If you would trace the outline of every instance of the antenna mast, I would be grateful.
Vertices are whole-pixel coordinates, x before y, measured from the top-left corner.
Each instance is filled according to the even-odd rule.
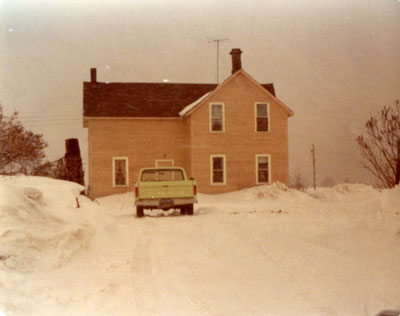
[[[217,45],[217,83],[219,83],[219,46],[220,42],[226,41],[230,39],[226,38],[222,38],[224,39],[220,39],[210,40],[209,43],[215,42]]]

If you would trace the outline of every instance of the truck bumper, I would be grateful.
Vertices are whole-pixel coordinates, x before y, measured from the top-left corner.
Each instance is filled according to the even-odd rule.
[[[168,206],[168,207],[172,208],[175,206],[180,206],[190,204],[198,203],[198,200],[195,198],[174,198],[172,199],[167,199],[172,201],[174,203],[170,203],[173,204]],[[137,206],[152,207],[160,207],[160,201],[163,199],[145,199],[141,200],[135,201],[135,205]]]

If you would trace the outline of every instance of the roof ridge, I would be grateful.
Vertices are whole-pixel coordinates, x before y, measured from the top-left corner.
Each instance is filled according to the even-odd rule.
[[[205,85],[216,86],[219,84],[213,83],[189,83],[169,82],[105,82],[95,81],[97,82],[84,81],[84,83],[96,85],[97,84],[121,84],[125,85],[146,84],[168,85]]]

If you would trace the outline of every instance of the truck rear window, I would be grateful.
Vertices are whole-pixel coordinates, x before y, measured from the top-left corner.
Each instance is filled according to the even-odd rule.
[[[161,181],[180,181],[184,180],[184,177],[182,171],[178,169],[158,169],[156,170],[144,170],[142,173],[141,180],[142,182]]]

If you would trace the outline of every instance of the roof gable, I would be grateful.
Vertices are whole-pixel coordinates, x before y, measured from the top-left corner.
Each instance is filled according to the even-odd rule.
[[[286,111],[287,111],[289,116],[293,116],[294,114],[293,110],[292,110],[280,100],[276,97],[275,93],[276,92],[272,93],[267,89],[263,89],[264,85],[259,83],[246,72],[244,70],[240,70],[245,76],[257,86],[265,93],[269,95],[271,97]]]
[[[182,117],[190,115],[193,112],[203,104],[207,102],[211,97],[230,82],[234,78],[240,75],[244,75],[247,78],[264,93],[265,93],[275,100],[277,103],[287,111],[289,116],[293,116],[294,112],[275,96],[275,92],[273,84],[260,84],[242,69],[240,69],[230,76],[224,82],[219,85],[212,91],[206,95],[203,96],[198,100],[181,111],[180,113]]]

